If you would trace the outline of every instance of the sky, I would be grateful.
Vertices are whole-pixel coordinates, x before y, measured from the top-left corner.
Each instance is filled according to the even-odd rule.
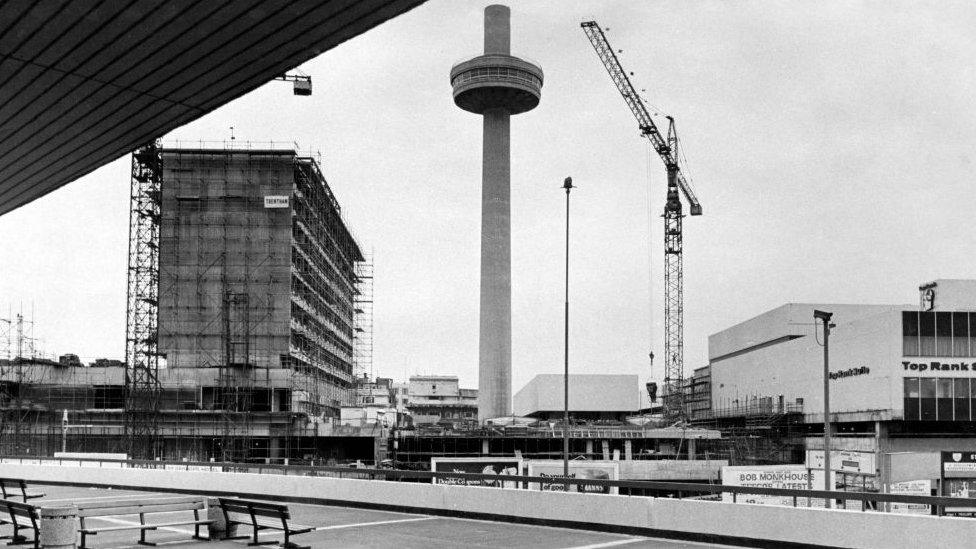
[[[663,211],[665,173],[579,26],[583,20],[597,20],[664,130],[664,114],[674,115],[686,161],[682,168],[702,203],[704,215],[684,219],[685,372],[708,363],[707,336],[786,302],[915,303],[918,284],[938,278],[974,278],[976,266],[971,225],[976,206],[972,173],[976,144],[976,7],[968,2],[853,1],[818,3],[794,1],[589,2],[560,0],[512,2],[512,52],[540,63],[546,75],[539,107],[512,118],[513,391],[537,374],[563,371],[564,177],[573,176],[570,248],[570,367],[573,372],[634,374],[661,380],[661,363],[649,368],[647,351],[663,356]],[[463,386],[477,386],[481,147],[481,119],[454,106],[448,76],[452,63],[481,53],[484,2],[433,0],[300,66],[313,80],[313,96],[295,97],[286,82],[272,82],[165,136],[163,142],[228,140],[233,125],[236,141],[291,142],[322,153],[322,168],[351,226],[375,261],[374,374],[402,379],[413,374],[457,374]],[[126,156],[0,219],[0,319],[24,311],[41,350],[50,354],[76,353],[85,361],[124,356],[129,173],[130,159]]]

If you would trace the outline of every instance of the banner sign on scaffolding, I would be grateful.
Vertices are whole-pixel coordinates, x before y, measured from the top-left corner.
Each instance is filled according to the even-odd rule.
[[[522,468],[522,460],[518,458],[448,458],[432,457],[431,462],[431,472],[446,473],[463,473],[493,475],[516,476],[521,474]],[[435,484],[478,486],[490,486],[508,488],[518,488],[518,482],[500,480],[477,480],[460,477],[440,477],[433,480]]]
[[[528,476],[550,477],[554,480],[550,483],[529,483],[529,489],[548,491],[566,491],[566,484],[559,481],[565,478],[563,460],[528,460]],[[600,480],[619,480],[619,462],[607,461],[587,461],[578,460],[569,462],[569,479]],[[586,485],[571,485],[568,490],[577,492],[615,494],[619,493],[617,487]]]

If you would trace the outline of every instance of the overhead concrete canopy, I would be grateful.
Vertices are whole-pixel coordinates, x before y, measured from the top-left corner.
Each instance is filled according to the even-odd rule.
[[[313,57],[420,4],[425,0],[179,0],[157,1],[26,0],[0,3],[0,216],[46,194],[160,136],[215,109]]]

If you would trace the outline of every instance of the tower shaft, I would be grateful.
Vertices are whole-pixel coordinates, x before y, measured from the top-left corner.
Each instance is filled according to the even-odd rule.
[[[479,418],[498,417],[511,414],[511,234],[510,209],[510,116],[507,110],[499,108],[485,111],[483,115],[483,141],[480,316],[479,359]]]

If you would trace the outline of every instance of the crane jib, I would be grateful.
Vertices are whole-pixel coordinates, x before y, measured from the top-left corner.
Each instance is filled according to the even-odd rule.
[[[581,26],[595,50],[618,90],[637,120],[641,134],[652,142],[655,150],[662,159],[666,167],[679,164],[667,141],[661,134],[642,101],[639,94],[633,86],[602,30],[596,21],[581,22]],[[683,177],[679,174],[678,185],[690,206],[690,213],[694,216],[701,215],[702,209],[697,197]]]

